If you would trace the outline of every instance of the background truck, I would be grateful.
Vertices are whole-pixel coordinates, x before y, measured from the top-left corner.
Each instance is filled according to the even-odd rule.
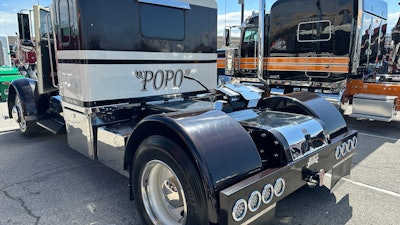
[[[9,89],[8,114],[17,121],[23,134],[30,136],[45,128],[54,133],[61,133],[65,129],[69,146],[93,160],[97,160],[129,177],[131,199],[135,199],[137,208],[145,224],[265,224],[274,218],[276,203],[304,185],[325,185],[331,189],[340,178],[350,173],[352,160],[357,144],[357,132],[348,128],[341,114],[332,104],[312,93],[298,93],[286,96],[263,98],[263,91],[256,87],[238,84],[217,85],[217,50],[216,46],[217,6],[215,0],[191,1],[121,0],[117,3],[112,1],[56,0],[50,8],[33,7],[37,59],[37,79],[25,78],[13,81]]]
[[[258,82],[258,67],[262,68],[261,76],[268,81],[269,93],[275,95],[303,91],[316,93],[331,102],[344,111],[352,103],[352,117],[365,118],[386,121],[393,119],[400,108],[400,81],[386,79],[388,72],[388,53],[385,48],[385,36],[387,32],[387,3],[381,0],[276,0],[269,13],[265,13],[265,9],[261,9],[264,20],[259,19],[259,14],[253,14],[241,25],[241,42],[239,48],[227,48],[225,74],[233,77],[236,82]]]
[[[0,35],[0,91],[1,101],[6,101],[8,97],[8,88],[12,80],[17,79],[23,77],[17,68],[13,66],[11,59],[11,56],[9,47],[8,36],[4,35]]]
[[[392,79],[388,79],[385,79],[388,81],[392,81],[397,79],[393,79],[394,78],[398,77],[400,73],[400,63],[399,59],[400,51],[400,18],[399,18],[392,31],[391,38],[391,42],[389,47],[388,58],[388,72],[389,74],[393,74]],[[387,77],[383,77],[384,79]]]

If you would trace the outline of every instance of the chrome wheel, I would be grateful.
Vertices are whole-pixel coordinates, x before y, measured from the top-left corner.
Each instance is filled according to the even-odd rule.
[[[172,169],[165,163],[159,160],[150,160],[145,166],[141,174],[141,191],[144,207],[149,217],[153,224],[167,224],[171,225],[180,224],[185,224],[187,219],[187,207],[185,195],[180,181]]]
[[[18,94],[15,98],[15,104],[12,111],[13,111],[13,116],[16,121],[17,122],[18,122],[20,129],[23,132],[25,132],[27,128],[27,124],[23,114],[23,106],[19,96]]]

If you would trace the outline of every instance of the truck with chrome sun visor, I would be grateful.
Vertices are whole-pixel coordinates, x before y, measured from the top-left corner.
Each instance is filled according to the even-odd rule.
[[[96,160],[129,177],[131,199],[135,199],[137,208],[145,224],[265,224],[274,218],[276,203],[304,185],[325,185],[329,188],[333,187],[340,178],[349,174],[357,142],[357,132],[348,128],[341,114],[332,104],[312,93],[303,93],[266,98],[260,88],[239,84],[217,84],[217,5],[215,0],[158,1],[154,0],[119,0],[118,4],[107,0],[98,0],[95,4],[88,0],[56,0],[50,8],[33,7],[37,58],[37,79],[25,78],[13,81],[9,89],[8,109],[10,116],[18,122],[21,132],[27,136],[35,135],[42,127],[56,134],[65,130],[69,146],[91,159]]]

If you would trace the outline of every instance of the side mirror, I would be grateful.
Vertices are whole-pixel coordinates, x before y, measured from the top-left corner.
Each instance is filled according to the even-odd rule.
[[[19,13],[17,14],[18,20],[19,35],[21,40],[31,40],[30,28],[29,19],[29,15],[27,14]]]
[[[230,29],[226,28],[225,31],[225,46],[229,46],[231,42],[230,31]]]

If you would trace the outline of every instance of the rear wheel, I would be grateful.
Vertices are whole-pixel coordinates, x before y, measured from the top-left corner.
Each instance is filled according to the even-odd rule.
[[[15,102],[14,106],[12,110],[13,117],[15,120],[19,125],[20,131],[26,136],[32,136],[38,133],[40,130],[39,126],[36,123],[36,121],[26,121],[24,114],[25,115],[26,114],[25,110],[25,106],[23,102],[21,100],[19,95],[17,94],[15,98]]]
[[[193,164],[184,151],[175,143],[166,137],[154,135],[144,140],[139,147],[133,161],[132,179],[134,195],[137,205],[138,210],[146,224],[169,224],[167,225],[194,224],[202,225],[208,224],[207,209],[207,204],[201,180]]]

